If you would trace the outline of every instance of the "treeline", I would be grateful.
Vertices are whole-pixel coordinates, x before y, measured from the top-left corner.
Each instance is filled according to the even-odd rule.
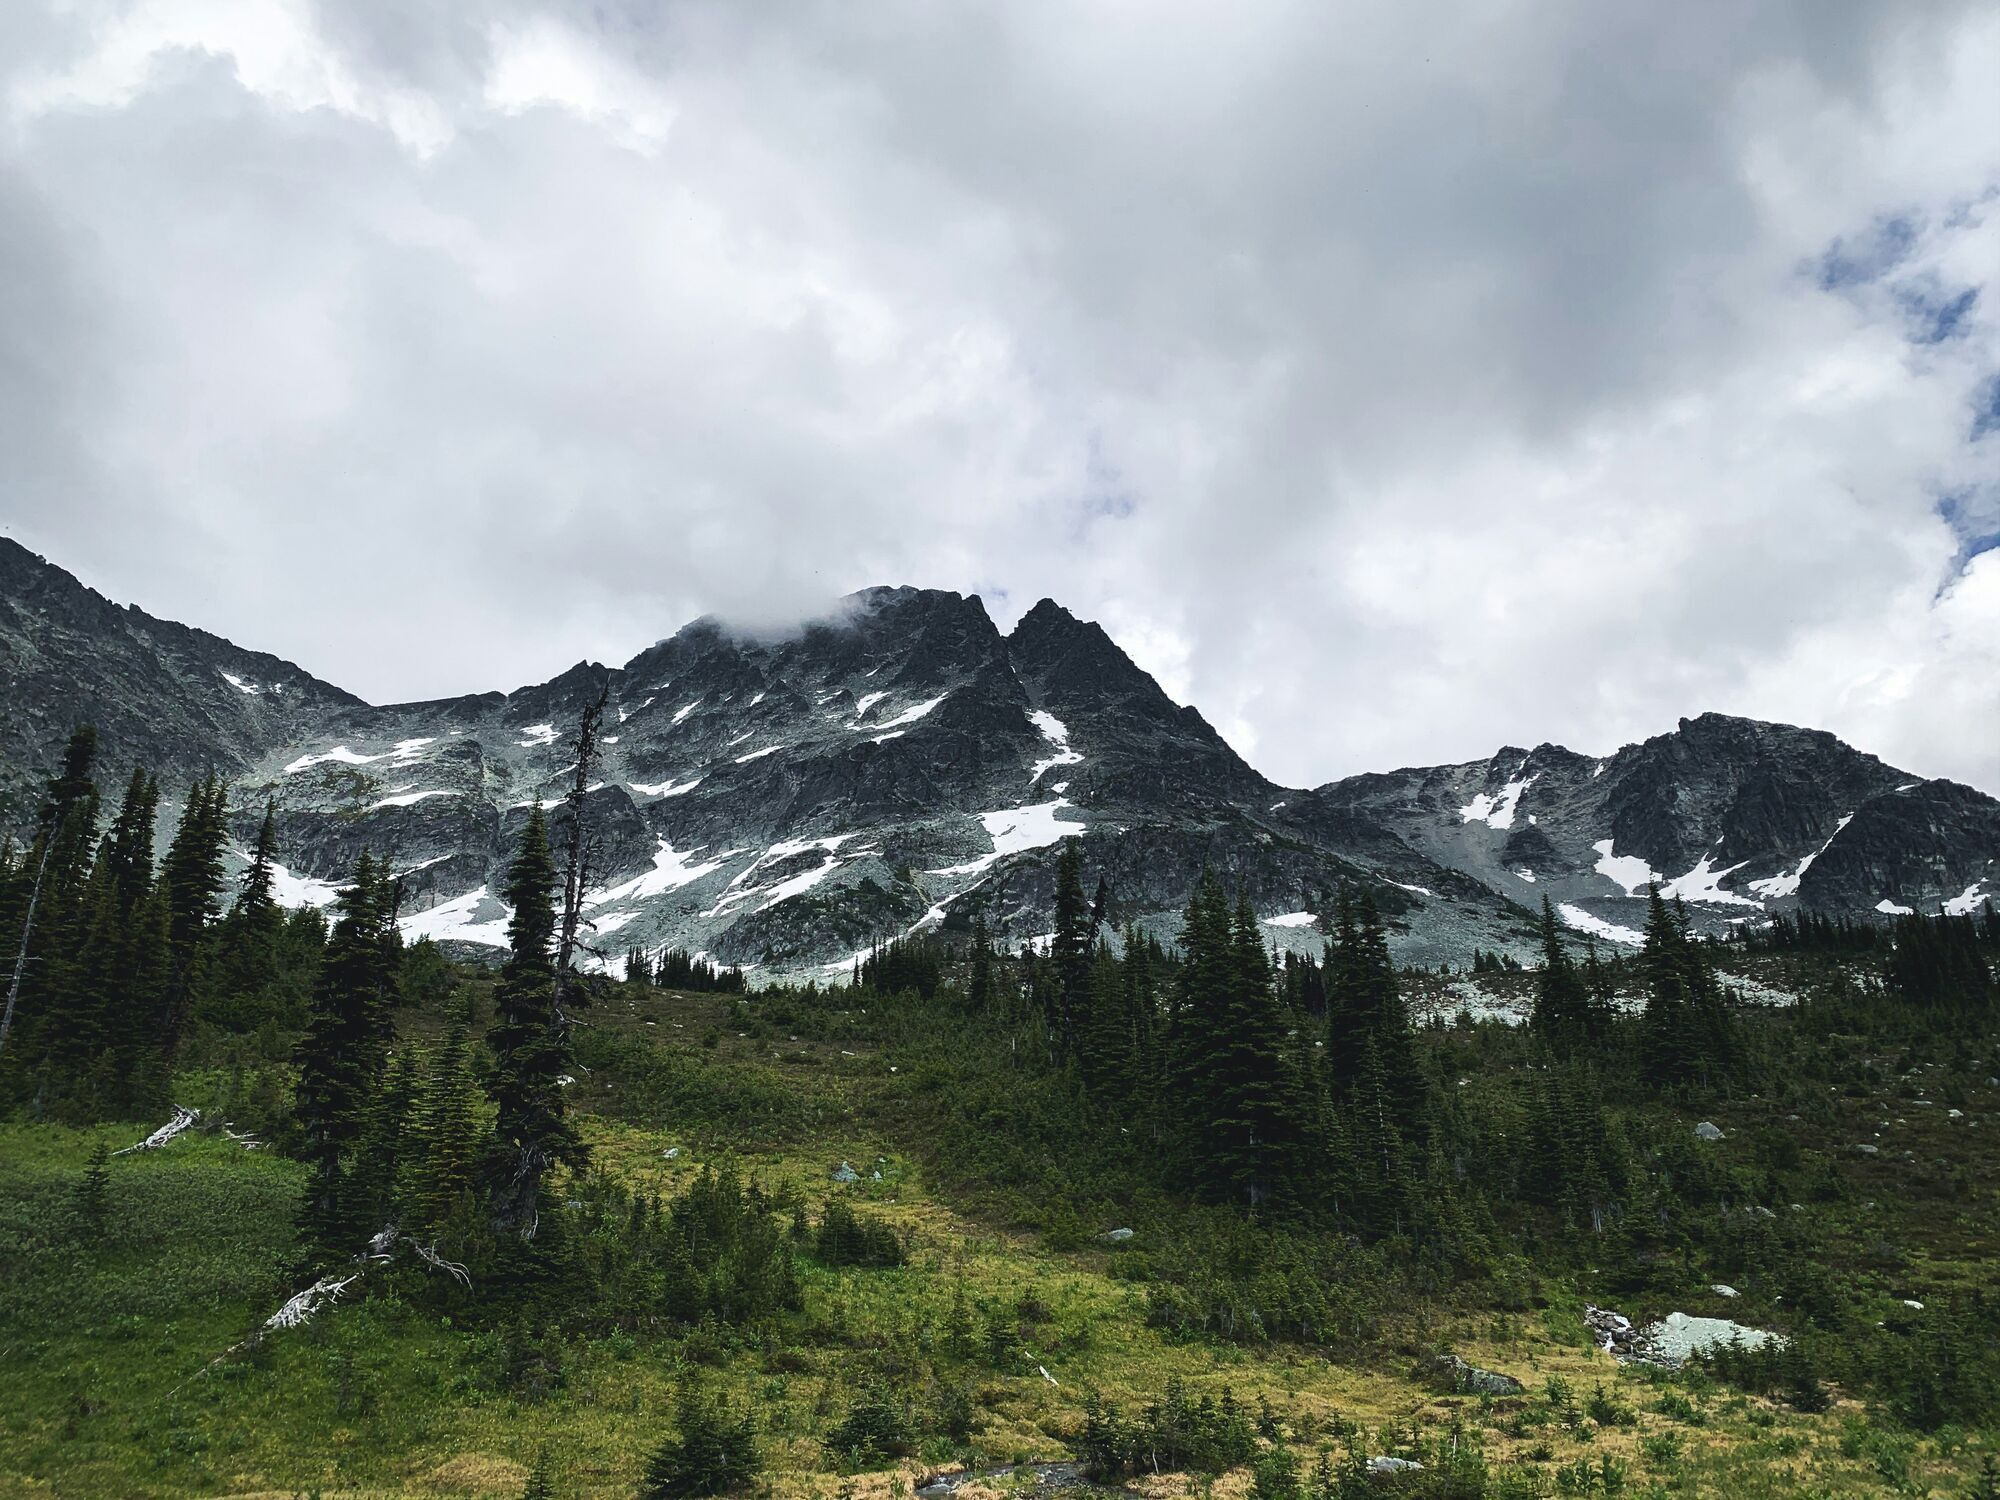
[[[266,815],[240,888],[230,893],[224,871],[229,838],[225,789],[214,776],[194,782],[163,858],[153,853],[162,788],[144,769],[134,772],[107,825],[93,773],[97,735],[87,725],[71,735],[24,846],[0,845],[0,973],[9,987],[0,1023],[0,1102],[35,1116],[75,1122],[163,1113],[171,1071],[192,1029],[204,1024],[244,1031],[269,1021],[290,1028],[300,1024],[327,929],[320,913],[309,909],[286,911],[272,898],[273,834]]]
[[[682,947],[667,947],[655,953],[640,946],[627,950],[623,977],[627,983],[643,987],[710,993],[742,994],[747,987],[740,967],[721,967],[702,955],[691,954]]]
[[[994,951],[982,919],[975,919],[960,994],[969,1010],[1034,1021],[1053,1070],[1074,1080],[1092,1107],[1176,1166],[1175,1180],[1196,1197],[1270,1216],[1422,1238],[1439,1235],[1465,1195],[1465,1174],[1450,1165],[1466,1153],[1470,1136],[1463,1112],[1413,1031],[1380,912],[1366,890],[1341,890],[1324,919],[1328,935],[1323,956],[1269,953],[1254,913],[1206,876],[1188,903],[1177,949],[1130,928],[1115,945],[1083,892],[1080,846],[1070,842],[1058,858],[1055,929],[1045,948],[1010,959]],[[1533,1126],[1549,1142],[1549,1195],[1591,1222],[1606,1220],[1614,1153],[1592,1079],[1601,1067],[1629,1067],[1655,1089],[1730,1087],[1746,1066],[1724,989],[1684,910],[1653,895],[1643,950],[1623,967],[1574,955],[1545,906],[1531,1032],[1555,1070],[1529,1105]],[[898,981],[921,996],[949,955],[939,941],[920,936],[877,948],[858,969],[859,982],[880,992]],[[1636,975],[1646,996],[1638,1016],[1625,1017],[1612,999],[1619,981]]]

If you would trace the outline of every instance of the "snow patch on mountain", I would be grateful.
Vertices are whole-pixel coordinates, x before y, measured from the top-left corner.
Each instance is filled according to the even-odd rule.
[[[732,879],[724,893],[706,915],[712,917],[754,897],[764,898],[757,910],[764,910],[813,888],[846,861],[839,854],[839,846],[861,835],[851,832],[809,839],[781,840],[771,845]],[[760,887],[751,883],[758,870],[816,849],[825,854],[822,864],[769,887]],[[864,849],[846,858],[853,858],[871,852]]]
[[[1693,869],[1661,886],[1661,898],[1695,903],[1740,905],[1761,909],[1762,902],[1724,889],[1721,883],[1728,875],[1741,868],[1746,861],[1718,870],[1714,868],[1710,859],[1704,856]]]
[[[258,685],[244,680],[226,671],[222,671],[220,675],[242,694],[253,696],[259,696],[263,690]]]
[[[1885,897],[1877,903],[1874,909],[1878,912],[1888,915],[1910,915],[1914,913],[1914,908],[1896,902],[1891,898]]]
[[[1462,822],[1482,821],[1495,830],[1506,830],[1512,827],[1521,796],[1536,777],[1532,776],[1508,782],[1498,794],[1481,793],[1458,809]]]
[[[1625,945],[1638,946],[1643,944],[1643,935],[1631,929],[1623,927],[1597,917],[1580,907],[1570,903],[1561,903],[1557,909],[1559,916],[1570,928]]]
[[[490,896],[488,886],[482,885],[476,889],[422,911],[403,916],[397,923],[406,940],[459,941],[494,947],[508,947],[507,929],[511,913],[506,906]],[[482,906],[498,909],[498,914],[475,921],[475,915]]]
[[[948,694],[942,694],[937,697],[911,707],[893,718],[866,727],[874,729],[890,729],[916,722],[931,713],[944,701]]]
[[[1647,862],[1634,856],[1619,856],[1614,853],[1614,840],[1607,839],[1596,842],[1593,847],[1600,857],[1594,867],[1595,871],[1618,885],[1625,895],[1634,896],[1647,886],[1653,883],[1656,877]]]
[[[1982,894],[1984,879],[1974,882],[1958,896],[1945,900],[1942,905],[1943,913],[1953,916],[1971,916],[1990,898]]]
[[[404,788],[400,790],[382,798],[371,805],[371,810],[384,808],[409,806],[429,798],[458,795],[449,789],[409,790]]]
[[[939,875],[980,874],[999,860],[1010,855],[1054,844],[1064,838],[1081,832],[1081,824],[1057,819],[1058,810],[1072,806],[1068,799],[1060,796],[1048,802],[988,812],[978,815],[994,847],[992,852],[971,861],[926,872]]]
[[[1262,919],[1265,925],[1281,928],[1299,928],[1312,926],[1317,920],[1316,914],[1308,911],[1299,911]]]
[[[272,898],[278,905],[288,908],[316,907],[323,908],[333,905],[342,887],[337,883],[295,873],[284,866],[274,862],[270,865]],[[235,850],[246,863],[253,861],[249,851]]]
[[[628,783],[629,789],[642,795],[664,798],[681,796],[691,791],[701,783],[703,777],[698,775],[685,782],[675,783],[671,781],[649,784],[634,782]]]
[[[618,717],[621,724],[638,712],[642,711],[656,700],[650,695],[642,701],[637,707],[629,711],[620,706],[618,710]]]
[[[554,726],[548,723],[541,723],[524,727],[522,732],[523,736],[517,743],[521,748],[531,748],[553,744],[557,737],[557,732]]]
[[[338,760],[342,766],[370,766],[379,760],[384,760],[393,766],[406,766],[418,758],[418,750],[436,742],[436,736],[425,736],[419,740],[398,740],[394,748],[366,756],[339,744],[321,756],[302,756],[284,768],[285,776],[293,776],[314,766],[321,766],[330,760]]]
[[[697,699],[685,705],[675,713],[671,721],[672,725],[679,725],[698,707],[703,700]]]
[[[735,764],[744,764],[778,752],[784,747],[777,745],[772,745],[756,750],[735,758]]]
[[[691,863],[692,857],[701,850],[677,851],[666,838],[660,838],[654,855],[652,868],[629,881],[586,897],[586,905],[603,906],[629,901],[641,901],[687,885],[720,868],[726,861],[725,855],[703,864]]]
[[[1037,710],[1030,714],[1030,719],[1055,752],[1052,756],[1037,761],[1032,769],[1031,784],[1038,782],[1045,772],[1058,766],[1080,763],[1084,757],[1070,746],[1068,727],[1054,715],[1044,710]]]
[[[1748,889],[1767,899],[1783,899],[1796,894],[1803,876],[1813,863],[1830,845],[1834,838],[1853,820],[1854,814],[1850,812],[1839,819],[1835,829],[1819,847],[1803,857],[1792,870],[1749,883]]]

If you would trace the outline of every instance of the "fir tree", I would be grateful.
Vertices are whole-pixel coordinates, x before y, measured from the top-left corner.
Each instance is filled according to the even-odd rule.
[[[474,1190],[479,1156],[479,1124],[476,1107],[476,1087],[467,1064],[467,1021],[462,1011],[455,1015],[441,1048],[432,1056],[417,1105],[412,1137],[402,1163],[404,1177],[400,1196],[411,1232],[434,1234],[451,1220],[461,1201]]]
[[[983,1015],[991,1012],[994,997],[993,956],[988,925],[982,911],[973,918],[972,945],[967,990],[967,1006],[974,1014]]]
[[[1543,897],[1540,927],[1542,962],[1536,974],[1535,998],[1529,1024],[1539,1035],[1553,1044],[1566,1047],[1595,1036],[1600,1030],[1600,1016],[1584,979],[1562,944],[1554,912],[1548,896]]]
[[[31,872],[18,922],[9,911],[5,936],[14,939],[9,985],[4,1008],[0,1008],[0,1055],[4,1055],[18,1017],[32,1013],[46,998],[48,966],[33,967],[43,953],[63,954],[74,950],[83,918],[81,894],[91,866],[99,799],[90,774],[96,747],[95,727],[83,724],[73,732],[65,748],[60,771],[47,783],[46,795],[38,813],[35,836],[23,864]]]
[[[1055,927],[1050,956],[1054,964],[1056,1013],[1050,1020],[1058,1057],[1067,1061],[1074,1054],[1083,1011],[1089,1005],[1090,957],[1094,942],[1090,932],[1081,879],[1081,853],[1078,839],[1065,839],[1057,864],[1054,919]]]
[[[363,1202],[349,1179],[354,1156],[366,1128],[383,1066],[389,979],[384,965],[388,950],[380,930],[386,909],[374,860],[364,852],[357,864],[352,884],[338,895],[334,925],[313,995],[307,1026],[296,1053],[299,1072],[295,1101],[304,1157],[311,1171],[299,1220],[307,1236],[328,1249],[351,1249],[353,1239],[380,1227],[366,1222],[373,1203]]]
[[[1648,992],[1641,1027],[1642,1065],[1648,1079],[1658,1085],[1718,1083],[1728,1075],[1733,1060],[1733,1036],[1723,999],[1700,949],[1692,937],[1685,911],[1667,907],[1655,885],[1649,893],[1648,917],[1639,960]]]
[[[203,940],[220,913],[223,884],[223,854],[226,843],[226,789],[218,777],[211,776],[195,784],[161,867],[160,881],[167,900],[169,977],[166,1013],[160,1018],[160,1047],[170,1058],[178,1048],[201,976],[197,969],[204,957]]]
[[[540,804],[532,810],[508,878],[505,896],[510,907],[509,952],[495,995],[495,1021],[486,1036],[495,1061],[488,1089],[496,1108],[495,1136],[485,1172],[495,1228],[525,1240],[533,1238],[538,1224],[543,1178],[558,1164],[581,1168],[587,1152],[566,1119],[561,1084],[569,1065],[567,1036],[556,1009],[555,915],[552,904],[557,875]]]

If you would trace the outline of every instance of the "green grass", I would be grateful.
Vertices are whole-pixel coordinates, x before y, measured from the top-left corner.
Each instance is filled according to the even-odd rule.
[[[0,1496],[516,1496],[537,1453],[550,1453],[560,1495],[629,1496],[648,1453],[671,1429],[676,1390],[691,1377],[754,1409],[775,1495],[889,1495],[891,1476],[845,1476],[820,1441],[862,1391],[883,1382],[921,1398],[933,1373],[968,1387],[979,1417],[969,1444],[931,1438],[900,1476],[955,1462],[994,1463],[1063,1456],[1080,1426],[1086,1393],[1138,1408],[1173,1380],[1272,1407],[1308,1451],[1349,1429],[1411,1422],[1432,1433],[1461,1421],[1497,1470],[1542,1476],[1609,1454],[1629,1472],[1628,1494],[1852,1496],[1957,1491],[1992,1434],[1900,1435],[1849,1399],[1814,1417],[1690,1377],[1664,1383],[1592,1350],[1577,1313],[1590,1288],[1557,1272],[1536,1275],[1516,1307],[1451,1306],[1391,1321],[1368,1347],[1338,1359],[1302,1346],[1173,1340],[1146,1322],[1148,1219],[1128,1250],[1101,1245],[1093,1218],[1079,1241],[1040,1232],[1050,1215],[1021,1190],[974,1192],[964,1156],[942,1148],[927,1098],[965,1082],[935,1050],[904,1046],[887,1018],[854,1016],[818,1030],[746,1023],[726,1000],[683,997],[600,1006],[575,1099],[600,1167],[637,1186],[671,1195],[708,1164],[731,1164],[769,1189],[818,1204],[843,1158],[865,1174],[847,1193],[907,1236],[912,1261],[902,1270],[805,1270],[805,1308],[760,1331],[627,1334],[570,1342],[559,1349],[562,1381],[538,1400],[509,1386],[502,1334],[441,1320],[377,1288],[242,1356],[217,1359],[309,1277],[289,1226],[301,1168],[202,1133],[112,1161],[111,1231],[93,1243],[80,1235],[71,1200],[93,1144],[129,1145],[144,1128],[0,1127]],[[1835,1273],[1861,1284],[1889,1318],[1903,1295],[1924,1298],[1991,1278],[1994,1153],[1973,1148],[2000,1100],[1980,1096],[1976,1126],[1901,1102],[1895,1148],[1948,1167],[1838,1157],[1846,1192],[1806,1208]],[[1818,1118],[1754,1098],[1703,1110],[1731,1133],[1719,1151],[1746,1160],[1788,1134],[1808,1164],[1897,1107],[1897,1074],[1875,1094],[1832,1096]],[[1694,1264],[1668,1268],[1624,1310],[1724,1312],[1752,1323],[1784,1313],[1759,1283],[1728,1304],[1699,1289],[1723,1275]],[[1440,1343],[1525,1381],[1529,1395],[1495,1400],[1435,1395],[1412,1374],[1426,1348]],[[986,1319],[1030,1312],[1018,1357],[997,1368],[940,1354],[955,1300]],[[1543,1392],[1554,1376],[1585,1401],[1599,1381],[1636,1423],[1565,1425]],[[1231,1496],[1248,1484],[1239,1472],[1214,1487]]]

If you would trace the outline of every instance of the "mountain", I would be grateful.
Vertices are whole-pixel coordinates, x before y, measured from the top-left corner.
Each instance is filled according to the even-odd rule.
[[[1709,714],[1600,761],[1550,744],[1471,763],[1351,777],[1310,791],[1277,787],[1244,762],[1194,708],[1177,705],[1098,627],[1043,599],[1003,636],[978,598],[922,588],[874,588],[849,596],[831,617],[767,637],[702,618],[615,668],[587,662],[521,690],[378,708],[272,656],[107,601],[58,568],[0,539],[0,687],[13,707],[0,734],[0,816],[17,829],[71,724],[97,724],[106,786],[143,761],[173,794],[209,767],[230,779],[237,837],[247,843],[267,802],[277,811],[288,901],[326,902],[366,847],[405,871],[405,931],[491,949],[505,939],[498,879],[533,800],[559,798],[572,763],[566,746],[583,706],[609,691],[604,761],[587,803],[603,851],[588,910],[605,949],[671,943],[774,973],[837,972],[875,940],[924,927],[961,928],[980,910],[1010,942],[1048,930],[1055,845],[1073,834],[1111,886],[1113,915],[1172,930],[1181,901],[1205,865],[1245,894],[1279,944],[1315,946],[1312,917],[1347,880],[1373,890],[1404,960],[1463,962],[1474,945],[1526,954],[1544,893],[1574,929],[1622,942],[1640,925],[1647,881],[1658,879],[1709,927],[1800,906],[1837,913],[1972,907],[2000,888],[2000,803],[1970,788],[1907,776],[1823,733]]]

